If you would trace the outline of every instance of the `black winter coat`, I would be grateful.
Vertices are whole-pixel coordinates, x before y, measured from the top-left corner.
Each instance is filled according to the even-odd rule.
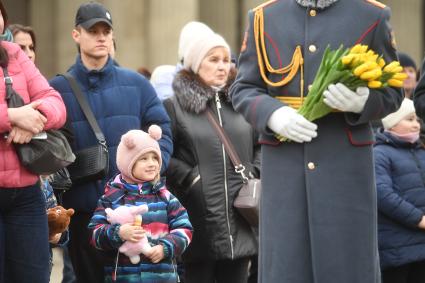
[[[238,213],[232,205],[238,191],[242,185],[242,180],[239,174],[234,171],[232,163],[225,152],[221,142],[208,120],[205,113],[206,107],[210,107],[217,116],[219,111],[224,128],[235,147],[241,160],[248,170],[258,174],[259,163],[255,157],[259,157],[259,147],[256,147],[256,136],[252,128],[241,115],[234,111],[227,96],[227,88],[221,93],[217,93],[211,88],[203,83],[197,75],[190,71],[182,70],[176,76],[173,82],[173,88],[175,96],[163,102],[171,120],[174,148],[174,152],[167,171],[167,184],[186,208],[194,228],[193,240],[182,257],[187,261],[234,259],[255,255],[257,251],[257,243],[256,238],[250,226]]]

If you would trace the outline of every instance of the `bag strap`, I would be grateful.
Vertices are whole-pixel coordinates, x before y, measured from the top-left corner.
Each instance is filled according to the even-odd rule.
[[[242,163],[234,147],[223,128],[221,126],[218,122],[214,115],[212,111],[208,106],[206,110],[206,115],[210,123],[217,134],[222,143],[223,143],[225,150],[229,156],[234,166],[235,170],[235,172],[239,173],[242,177],[244,183],[248,181],[248,177],[245,174],[245,167]]]
[[[75,79],[70,73],[67,73],[63,74],[59,74],[59,75],[64,77],[69,83],[74,94],[82,110],[96,137],[100,144],[105,145],[106,147],[106,142],[105,137],[99,126],[95,117],[86,98],[81,91],[76,80]]]
[[[23,99],[22,98],[17,92],[13,90],[13,81],[12,77],[9,76],[9,73],[5,67],[2,67],[3,71],[4,79],[4,83],[6,86],[6,101],[9,108],[9,102],[12,97],[12,96],[16,96],[16,99],[19,100],[20,104],[22,104],[22,106],[25,104]],[[17,107],[16,105],[13,107]]]
[[[13,84],[13,80],[12,79],[9,75],[7,69],[8,68],[2,67],[4,75],[4,80],[6,88],[6,100],[8,101],[11,97],[13,93],[13,87],[12,89]]]

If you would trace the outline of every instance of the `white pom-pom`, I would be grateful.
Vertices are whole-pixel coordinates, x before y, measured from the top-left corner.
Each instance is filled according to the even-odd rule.
[[[149,135],[154,139],[157,140],[161,139],[162,133],[162,129],[157,125],[151,125],[148,130]]]

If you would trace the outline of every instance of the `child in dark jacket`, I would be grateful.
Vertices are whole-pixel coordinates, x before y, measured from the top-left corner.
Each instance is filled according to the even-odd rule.
[[[161,128],[153,124],[149,129],[149,134],[139,130],[132,130],[123,135],[117,150],[117,167],[121,173],[107,183],[104,194],[100,199],[89,226],[92,231],[91,243],[97,248],[106,252],[105,282],[177,282],[177,273],[174,264],[174,258],[182,254],[191,241],[193,229],[188,217],[186,210],[180,203],[177,198],[168,191],[160,179],[161,153],[158,142],[161,136]],[[105,209],[108,208],[115,209],[120,206],[140,206],[148,205],[148,212],[144,213],[142,225],[128,224],[110,224],[107,219]],[[132,264],[127,256],[119,253],[118,248],[126,241],[136,242],[146,235],[152,248],[148,254],[140,254],[141,259],[138,264]]]
[[[378,241],[383,283],[412,283],[425,282],[425,219],[424,215],[425,209],[425,150],[419,139],[420,126],[412,100],[405,98],[399,110],[382,119],[384,130],[376,134],[377,141],[374,147],[378,208]]]

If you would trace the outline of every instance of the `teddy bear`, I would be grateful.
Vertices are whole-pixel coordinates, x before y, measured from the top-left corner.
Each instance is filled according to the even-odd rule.
[[[68,209],[66,209],[61,206],[54,206],[56,207],[49,208],[47,211],[48,220],[49,234],[49,238],[51,238],[56,234],[64,232],[67,228],[70,222],[70,217],[74,214],[74,210],[72,208]]]
[[[146,204],[136,206],[120,206],[113,210],[110,208],[106,208],[105,211],[107,218],[108,222],[112,224],[120,224],[133,223],[133,225],[140,226],[142,225],[142,215],[149,210]],[[136,242],[125,241],[118,250],[128,256],[133,264],[137,264],[140,260],[140,254],[148,255],[151,251],[151,247],[149,243],[146,234],[140,241]]]

